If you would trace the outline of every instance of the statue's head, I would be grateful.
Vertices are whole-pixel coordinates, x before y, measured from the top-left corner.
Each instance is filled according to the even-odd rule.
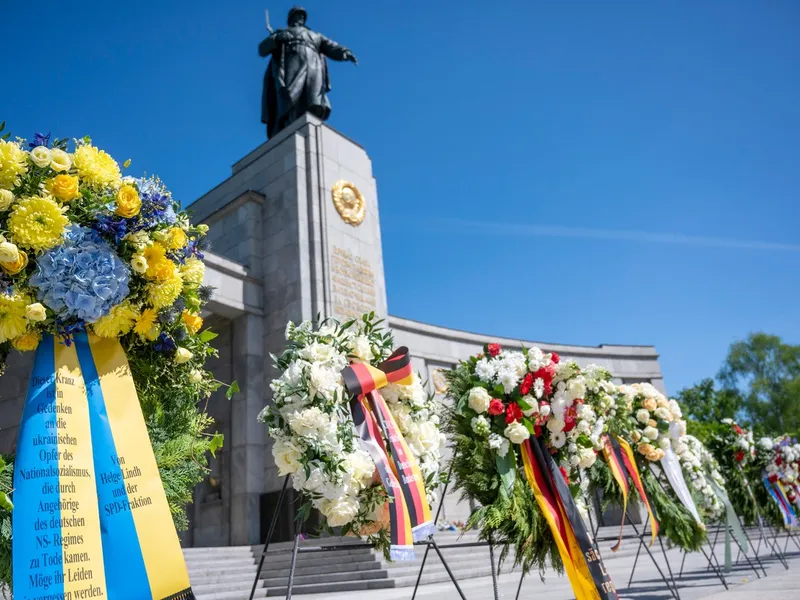
[[[294,6],[289,12],[287,21],[289,26],[304,26],[307,18],[307,14],[304,8],[298,6]]]

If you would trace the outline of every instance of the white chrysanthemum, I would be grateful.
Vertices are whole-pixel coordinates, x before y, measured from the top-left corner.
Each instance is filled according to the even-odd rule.
[[[497,380],[503,387],[505,393],[508,394],[512,393],[520,381],[521,377],[513,367],[503,365],[498,370],[496,376]]]
[[[476,362],[475,372],[481,381],[488,383],[492,383],[496,375],[499,362],[491,359],[487,357],[483,357]]]
[[[537,399],[541,399],[544,393],[545,386],[543,378],[535,378],[533,386],[534,393]]]

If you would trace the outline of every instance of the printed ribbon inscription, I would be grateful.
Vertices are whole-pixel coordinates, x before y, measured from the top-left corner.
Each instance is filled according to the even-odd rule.
[[[425,538],[433,533],[434,525],[421,471],[399,430],[392,414],[378,390],[390,383],[407,385],[412,382],[413,372],[407,348],[401,347],[376,368],[366,363],[353,363],[342,371],[345,387],[351,396],[351,412],[364,449],[372,456],[389,498],[391,556],[397,559],[414,559],[413,542]]]
[[[13,572],[15,597],[33,600],[46,598],[132,600],[192,600],[194,596],[126,358],[118,341],[79,334],[70,347],[47,335],[38,348],[18,438],[14,480],[16,508],[13,512]]]
[[[574,593],[577,600],[614,600],[618,596],[610,577],[605,570],[601,557],[587,531],[567,484],[554,460],[540,438],[525,440],[520,446],[526,477],[554,537]]]

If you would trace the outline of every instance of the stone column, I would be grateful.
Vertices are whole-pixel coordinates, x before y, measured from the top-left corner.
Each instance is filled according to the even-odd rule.
[[[235,545],[257,544],[260,540],[260,495],[265,491],[265,473],[266,429],[263,424],[257,422],[257,416],[265,404],[265,392],[263,317],[246,314],[233,320],[233,344],[232,355],[233,377],[239,384],[240,392],[233,396],[231,410],[231,439],[225,443],[230,445],[230,544]]]

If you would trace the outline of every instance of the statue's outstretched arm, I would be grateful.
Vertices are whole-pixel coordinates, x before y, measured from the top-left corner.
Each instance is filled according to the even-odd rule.
[[[351,51],[345,47],[324,36],[320,35],[320,52],[324,55],[333,60],[340,61],[346,61],[357,62],[355,57]]]

